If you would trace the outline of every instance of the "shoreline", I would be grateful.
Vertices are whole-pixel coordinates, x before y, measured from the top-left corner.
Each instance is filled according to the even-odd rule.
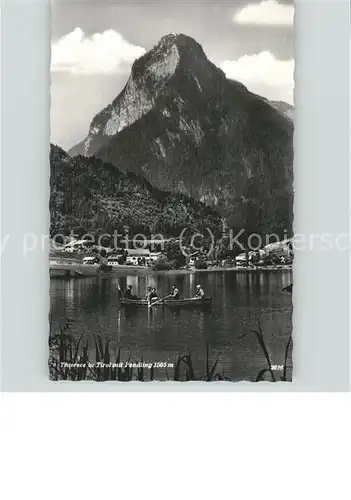
[[[116,266],[110,271],[100,271],[98,266],[83,264],[77,261],[65,262],[60,262],[56,261],[50,261],[49,266],[50,279],[81,279],[90,277],[99,276],[130,275],[137,275],[156,274],[161,275],[166,274],[189,274],[215,272],[241,272],[245,273],[252,272],[272,272],[292,271],[292,265],[271,266],[261,267],[243,267],[239,266],[233,267],[222,267],[218,266],[205,269],[185,269],[156,271],[150,268],[142,266],[132,266],[124,265]],[[74,272],[79,275],[74,276]]]

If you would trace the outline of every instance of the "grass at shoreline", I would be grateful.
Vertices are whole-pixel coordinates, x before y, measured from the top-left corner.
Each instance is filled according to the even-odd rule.
[[[116,349],[111,349],[111,339],[107,338],[102,334],[93,336],[93,346],[89,345],[89,337],[81,333],[78,338],[74,336],[73,322],[66,318],[65,324],[61,326],[59,332],[49,337],[49,366],[50,380],[55,381],[65,380],[74,381],[90,380],[99,382],[106,381],[117,381],[121,382],[136,381],[145,382],[157,380],[162,382],[162,378],[155,378],[155,367],[153,363],[145,369],[143,356],[140,360],[132,360],[130,355],[123,353],[120,348]],[[206,365],[206,370],[200,370],[195,365],[191,352],[178,354],[170,366],[163,367],[163,381],[202,381],[206,382],[219,381],[233,381],[222,372],[218,370],[220,355],[212,362],[210,358],[210,346],[207,342],[204,351],[204,357]],[[251,334],[255,335],[266,362],[267,367],[260,370],[256,377],[252,380],[257,382],[266,380],[273,382],[290,380],[287,374],[291,368],[288,364],[289,351],[292,345],[292,337],[290,336],[285,349],[285,357],[282,371],[276,372],[272,364],[259,319],[258,319],[258,328],[245,333],[242,337]]]

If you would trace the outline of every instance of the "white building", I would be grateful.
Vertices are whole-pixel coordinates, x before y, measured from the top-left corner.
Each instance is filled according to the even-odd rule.
[[[83,240],[73,240],[68,243],[63,247],[63,251],[68,252],[74,252],[83,249],[87,249],[95,244],[90,240],[86,240],[82,239]]]
[[[127,264],[136,265],[140,264],[139,265],[143,262],[147,263],[150,259],[150,250],[146,249],[127,249],[127,253],[126,262]]]
[[[100,259],[96,256],[88,256],[83,258],[83,264],[92,265],[98,265],[100,261]]]

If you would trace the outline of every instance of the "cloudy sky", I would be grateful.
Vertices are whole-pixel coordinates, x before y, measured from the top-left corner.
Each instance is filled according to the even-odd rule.
[[[294,37],[293,30],[293,0],[253,0],[249,1],[235,0],[218,1],[202,0],[87,0],[52,0],[51,119],[51,140],[66,150],[78,142],[86,135],[92,118],[100,109],[113,100],[125,85],[133,61],[156,44],[161,37],[168,33],[183,33],[196,39],[203,47],[208,57],[230,77],[242,81],[250,90],[274,100],[282,100],[293,104]]]

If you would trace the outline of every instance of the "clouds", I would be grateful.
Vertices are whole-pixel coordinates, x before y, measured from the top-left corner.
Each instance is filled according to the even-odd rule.
[[[120,33],[112,29],[99,33],[88,36],[79,28],[75,28],[73,31],[52,43],[51,64],[51,71],[56,72],[64,72],[89,75],[98,74],[108,74],[128,71],[134,60],[145,53],[145,48],[127,42]]]
[[[273,100],[283,100],[291,104],[293,103],[294,74],[294,59],[278,59],[271,51],[266,49],[267,45],[260,52],[242,56],[234,60],[225,60],[219,65],[228,78],[234,79],[243,83],[252,91],[265,96]],[[264,26],[268,28],[281,27],[288,30],[293,27],[294,17],[294,8],[293,4],[284,4],[280,3],[276,0],[263,0],[263,1],[250,3],[240,9],[234,14],[233,20],[235,24],[251,26]]]
[[[292,5],[281,4],[275,0],[264,0],[259,3],[252,3],[237,11],[233,17],[233,21],[238,24],[249,25],[287,26],[293,26],[294,10],[294,6]]]
[[[126,84],[133,61],[154,45],[162,35],[169,33],[184,33],[196,39],[203,47],[209,59],[224,69],[228,76],[243,82],[251,90],[270,99],[292,102],[292,72],[288,67],[293,65],[293,34],[292,23],[293,7],[286,5],[288,0],[271,1],[254,0],[222,2],[200,0],[196,2],[187,0],[186,10],[182,2],[111,2],[94,0],[89,2],[65,1],[55,2],[52,7],[52,41],[51,110],[52,140],[67,149],[85,136],[94,115],[116,97]],[[261,67],[263,61],[261,53],[268,51],[275,56],[266,59],[266,67]],[[246,67],[246,58],[251,58],[251,68]],[[283,9],[274,14],[277,5]]]
[[[225,60],[219,65],[228,78],[237,80],[243,83],[252,91],[276,100],[283,100],[289,103],[293,104],[294,72],[294,60],[278,60],[270,51],[264,51],[257,54],[246,55],[241,57],[236,60]]]

